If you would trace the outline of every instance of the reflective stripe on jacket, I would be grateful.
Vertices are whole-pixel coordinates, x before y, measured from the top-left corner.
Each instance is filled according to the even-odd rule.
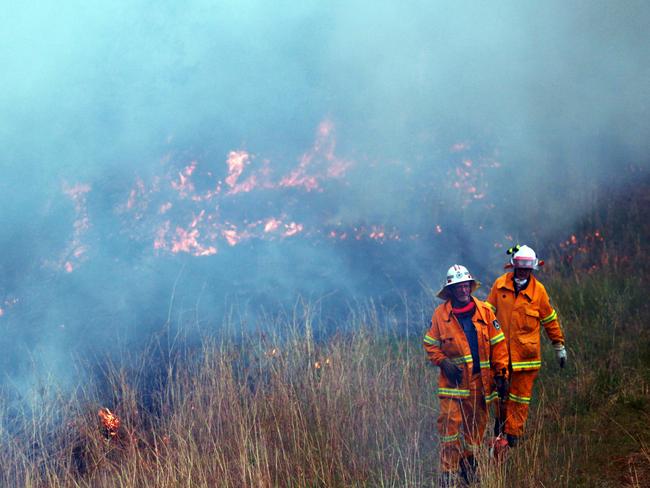
[[[424,347],[430,360],[438,366],[443,359],[449,359],[462,368],[463,372],[463,379],[460,385],[452,384],[440,371],[438,395],[445,398],[469,398],[469,382],[472,372],[473,361],[468,341],[461,325],[452,312],[451,300],[447,301],[436,308],[433,314],[430,328],[424,338]],[[508,358],[507,347],[505,343],[505,337],[493,312],[485,303],[472,297],[476,305],[476,309],[472,321],[477,330],[478,344],[483,390],[487,402],[496,399],[497,393],[493,389],[494,382],[493,378],[495,374],[501,374],[504,370],[507,377]]]
[[[552,308],[544,285],[531,274],[528,286],[515,295],[513,279],[513,273],[509,272],[497,278],[486,301],[487,305],[495,312],[498,320],[502,327],[506,337],[513,371],[534,370],[541,368],[540,333],[541,326],[544,327],[549,338],[554,343],[564,343],[564,337],[558,320],[556,311]]]

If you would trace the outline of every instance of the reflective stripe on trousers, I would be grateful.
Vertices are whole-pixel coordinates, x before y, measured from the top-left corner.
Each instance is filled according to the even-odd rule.
[[[511,371],[509,395],[505,405],[505,433],[515,436],[520,436],[523,434],[529,411],[529,405],[532,397],[532,393],[535,380],[538,374],[538,370],[530,371]],[[502,404],[498,402],[497,408],[503,408]],[[499,411],[496,415],[499,416]]]
[[[440,398],[440,412],[437,423],[440,440],[440,469],[444,472],[454,472],[459,470],[460,459],[474,452],[481,444],[486,428],[488,414],[484,397],[482,381],[480,372],[471,376],[469,387],[469,396],[465,398]],[[463,439],[465,444],[464,449],[462,443]]]

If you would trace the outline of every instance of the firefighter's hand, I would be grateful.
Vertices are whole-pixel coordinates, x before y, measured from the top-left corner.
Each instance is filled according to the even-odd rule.
[[[555,350],[556,358],[560,367],[560,368],[564,368],[566,364],[567,360],[567,355],[565,347],[562,343],[554,343],[553,346]]]
[[[507,398],[509,389],[509,383],[507,379],[503,376],[500,375],[495,377],[496,390],[500,399],[504,402]]]
[[[462,370],[459,366],[455,364],[449,359],[444,359],[440,364],[440,368],[444,374],[452,383],[457,385],[461,383],[462,379]]]

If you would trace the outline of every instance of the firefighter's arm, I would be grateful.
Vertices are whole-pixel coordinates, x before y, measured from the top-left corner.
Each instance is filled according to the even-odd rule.
[[[489,314],[490,318],[489,332],[490,342],[490,365],[495,376],[502,376],[507,379],[508,373],[509,355],[505,336],[497,319],[493,314]]]
[[[496,306],[497,302],[497,293],[496,282],[495,282],[492,287],[490,292],[486,300],[485,301],[486,305],[491,309],[494,314],[496,314],[497,310]]]
[[[553,345],[555,352],[556,358],[560,367],[562,368],[566,365],[567,359],[566,349],[564,345],[564,336],[557,317],[557,312],[551,307],[548,295],[544,288],[540,303],[540,321]]]
[[[424,347],[430,360],[436,365],[440,367],[443,374],[452,384],[460,384],[462,380],[462,369],[451,361],[444,353],[441,348],[441,344],[439,328],[434,314],[431,327],[424,337]]]
[[[540,313],[540,323],[544,328],[548,337],[553,344],[564,344],[564,336],[558,320],[557,312],[552,307],[548,295],[544,289],[541,295],[539,307]]]
[[[424,344],[424,348],[428,357],[435,365],[439,365],[447,357],[443,352],[441,348],[441,344],[439,328],[435,316],[432,317],[431,326],[425,335],[423,340]]]

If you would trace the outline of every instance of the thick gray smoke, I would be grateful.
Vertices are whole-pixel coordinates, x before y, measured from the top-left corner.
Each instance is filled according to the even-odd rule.
[[[225,305],[235,302],[244,309],[336,293],[339,297],[386,296],[403,289],[414,290],[423,282],[435,287],[452,262],[472,264],[487,278],[501,266],[504,246],[516,239],[534,244],[571,233],[570,226],[589,207],[594,191],[603,185],[622,184],[649,165],[650,7],[643,1],[508,2],[196,1],[18,2],[4,10],[0,32],[0,135],[1,149],[0,200],[2,211],[0,300],[4,378],[25,390],[41,368],[65,380],[73,357],[84,351],[146,341],[170,320],[191,320],[207,328],[217,328]],[[238,155],[246,161],[240,174],[228,164]]]

